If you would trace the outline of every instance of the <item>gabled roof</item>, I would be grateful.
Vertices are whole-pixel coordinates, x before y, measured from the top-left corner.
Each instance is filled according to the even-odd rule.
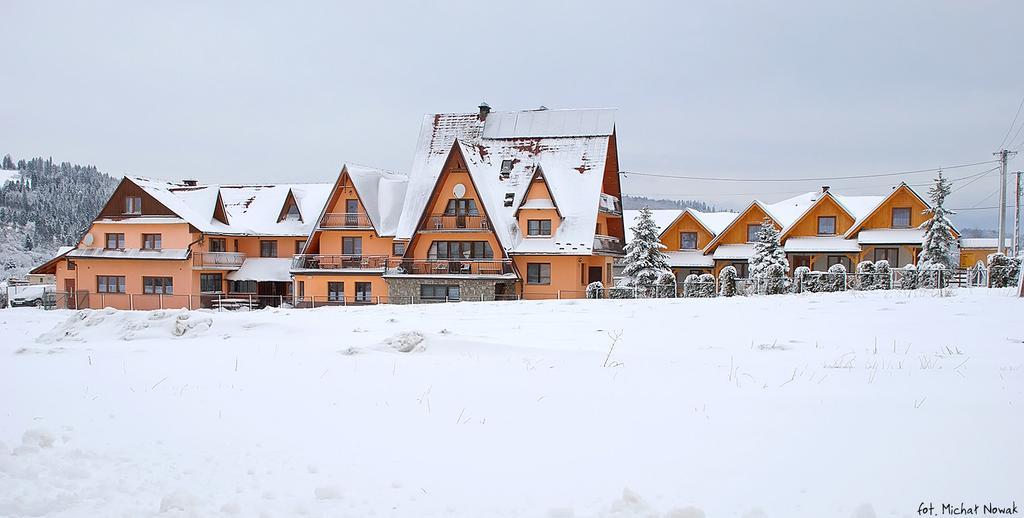
[[[378,235],[383,236],[394,236],[398,225],[409,179],[405,174],[370,167],[352,164],[346,164],[343,168],[342,174],[347,174],[353,185],[364,209]]]
[[[736,215],[731,222],[709,242],[702,251],[706,254],[710,253],[714,247],[718,245],[724,235],[746,214],[756,207],[762,210],[776,225],[780,225],[778,220],[768,208],[768,207],[758,200],[753,200],[750,204]],[[719,258],[716,253],[716,259]]]
[[[848,209],[842,201],[828,191],[825,191],[818,196],[794,219],[784,228],[780,234],[780,240],[785,240],[790,232],[817,207],[823,203],[827,199],[832,200],[844,212],[855,221],[858,217]]]
[[[549,187],[548,189],[549,203],[545,205],[540,204],[541,200],[531,200],[527,203],[527,197],[535,184],[535,181],[540,180],[547,186],[547,182],[542,171],[542,167],[538,165],[535,169],[533,176],[528,180],[526,189],[523,194],[514,214],[518,217],[520,210],[524,208],[531,209],[554,209],[560,218],[562,217],[561,211],[559,210],[558,205]]]
[[[925,207],[930,208],[930,204],[923,198],[912,188],[904,182],[902,182],[894,187],[888,195],[880,197],[862,197],[865,198],[877,198],[874,204],[870,209],[866,210],[861,209],[861,213],[854,223],[843,237],[849,238],[858,232],[868,219],[884,206],[898,192],[905,189],[918,199]]]
[[[651,209],[652,217],[659,230],[659,238],[662,238],[669,229],[674,227],[685,214],[689,213],[705,231],[714,237],[727,227],[739,214],[734,212],[702,212],[689,207],[684,210],[678,209]],[[623,212],[626,229],[626,242],[632,241],[632,233],[631,229],[639,215],[640,210],[627,210]]]
[[[308,234],[314,220],[313,216],[320,212],[330,191],[330,184],[211,185],[186,185],[138,177],[125,177],[130,181],[201,232],[213,234],[237,235],[304,236]],[[294,199],[302,215],[301,221],[278,218],[289,195]]]
[[[605,165],[614,128],[614,109],[592,110],[552,110],[532,112],[490,112],[482,122],[477,114],[438,114],[425,116],[409,179],[409,183],[396,238],[407,239],[413,235],[449,153],[458,145],[466,161],[467,168],[500,242],[509,252],[592,254]],[[515,213],[538,167],[542,168],[550,195],[557,200],[562,219],[553,237],[525,239],[518,226]],[[504,160],[511,165],[508,177],[503,179],[501,173]],[[512,206],[505,206],[506,195],[511,195]]]

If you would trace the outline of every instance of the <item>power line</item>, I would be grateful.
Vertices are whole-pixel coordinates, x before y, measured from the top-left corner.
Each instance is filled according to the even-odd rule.
[[[823,177],[785,178],[735,178],[707,177],[683,175],[674,175],[659,173],[645,173],[633,171],[619,171],[624,175],[629,175],[687,180],[733,182],[789,182],[822,181],[886,177],[935,172],[942,170],[963,168],[998,162],[998,160],[989,160],[980,162],[926,169],[885,173]]]
[[[1002,149],[1005,143],[1007,143],[1007,139],[1012,131],[1021,112],[1022,107],[1024,107],[1024,97],[1023,95],[1021,101],[1019,104],[1010,126],[1007,131],[1002,141],[998,147]],[[1015,141],[1020,132],[1020,129],[1018,129],[1017,134],[1014,135],[1013,139],[1010,139],[1010,143],[1011,142]],[[1024,128],[1024,124],[1022,124],[1021,128]]]

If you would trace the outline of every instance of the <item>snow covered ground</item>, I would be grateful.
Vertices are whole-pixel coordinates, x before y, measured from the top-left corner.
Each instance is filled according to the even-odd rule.
[[[1024,504],[1024,324],[1024,301],[999,290],[961,290],[946,298],[925,291],[824,294],[722,299],[506,302],[224,313],[4,310],[0,314],[0,516],[258,516],[741,517],[916,517],[920,502],[983,504]]]

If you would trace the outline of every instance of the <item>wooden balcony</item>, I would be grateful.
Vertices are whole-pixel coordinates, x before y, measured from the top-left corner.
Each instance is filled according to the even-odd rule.
[[[456,215],[443,213],[429,214],[420,229],[424,231],[484,231],[492,229],[486,217],[478,215]]]
[[[623,244],[618,238],[604,235],[595,235],[593,250],[595,253],[610,254],[624,254]]]
[[[430,259],[418,260],[395,258],[390,261],[387,273],[391,275],[422,275],[451,276],[473,275],[482,276],[501,276],[514,275],[511,260],[471,259]]]
[[[362,270],[383,272],[388,264],[389,256],[351,255],[302,254],[293,256],[291,271],[300,271]]]
[[[621,201],[617,197],[604,193],[600,194],[599,207],[600,211],[608,214],[619,215],[621,216],[622,212],[622,208]]]
[[[319,224],[320,228],[329,229],[373,229],[372,223],[365,213],[360,212],[356,213],[327,213]]]
[[[246,254],[239,252],[195,252],[192,254],[193,262],[193,269],[212,269],[235,270],[239,268],[246,258]]]

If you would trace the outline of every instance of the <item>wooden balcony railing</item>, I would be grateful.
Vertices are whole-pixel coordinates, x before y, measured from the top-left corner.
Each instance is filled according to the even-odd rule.
[[[431,231],[470,231],[488,230],[492,227],[486,217],[478,215],[456,215],[441,213],[437,213],[428,215],[421,229]]]
[[[513,274],[513,270],[511,260],[441,259],[414,260],[410,259],[394,258],[389,263],[388,274],[430,275],[491,275],[495,276]]]
[[[291,270],[345,270],[349,269],[364,270],[384,270],[388,264],[388,256],[356,255],[346,255],[303,254],[293,256]]]
[[[623,254],[623,246],[621,241],[616,237],[601,235],[595,235],[593,250],[599,253],[604,253]]]
[[[193,268],[200,268],[229,269],[235,269],[239,268],[246,258],[246,254],[239,252],[193,252]]]
[[[365,213],[359,212],[357,213],[329,213],[325,214],[323,219],[320,223],[320,228],[333,228],[368,229],[372,228],[372,223]]]

